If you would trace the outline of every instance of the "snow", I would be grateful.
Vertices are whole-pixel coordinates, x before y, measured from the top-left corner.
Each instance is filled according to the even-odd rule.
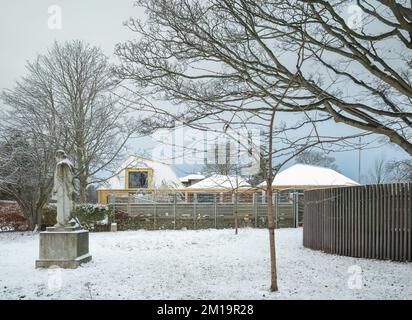
[[[357,182],[337,172],[333,169],[310,165],[300,164],[296,164],[278,173],[275,177],[272,186],[279,186],[288,187],[295,186],[344,186],[359,185]],[[266,186],[266,182],[262,182],[259,186]]]
[[[175,173],[169,165],[154,159],[147,159],[142,157],[136,156],[129,156],[125,162],[121,165],[115,171],[113,175],[100,189],[125,189],[125,168],[153,168],[153,185],[154,189],[165,187],[170,188],[182,188],[183,186],[179,179]]]
[[[187,182],[194,180],[201,180],[205,179],[205,176],[201,174],[190,174],[183,177],[180,177],[179,180],[184,183]]]
[[[268,236],[267,229],[240,229],[239,235],[234,235],[234,230],[203,230],[131,231],[112,233],[90,233],[90,250],[94,260],[74,270],[48,269],[34,269],[34,263],[38,253],[38,234],[26,233],[0,233],[0,299],[225,299],[412,299],[412,264],[386,261],[371,260],[337,256],[307,249],[302,246],[302,229],[281,229],[276,231],[279,292],[271,293],[268,288],[270,282]],[[362,289],[348,289],[349,267],[355,265],[362,269]]]
[[[232,190],[238,188],[247,188],[251,187],[249,183],[243,178],[239,176],[238,177],[234,176],[229,176],[215,174],[190,186],[186,189],[213,189]]]

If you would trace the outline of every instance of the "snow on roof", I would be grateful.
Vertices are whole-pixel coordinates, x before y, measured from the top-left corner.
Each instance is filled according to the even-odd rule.
[[[187,175],[178,179],[182,182],[189,182],[191,180],[202,180],[206,177],[204,175],[200,174],[191,174]]]
[[[245,179],[241,177],[221,175],[215,174],[196,183],[186,188],[189,189],[227,189],[232,190],[238,188],[251,187],[249,183]]]
[[[98,189],[125,189],[125,169],[130,168],[149,168],[153,169],[153,189],[166,188],[170,188],[174,189],[183,188],[183,186],[179,179],[175,173],[169,165],[157,160],[144,158],[139,156],[129,156],[115,171],[113,177],[107,180],[105,184]]]
[[[360,185],[357,182],[339,173],[332,169],[323,167],[303,164],[296,164],[278,173],[275,177],[272,185],[275,186],[341,186]],[[258,186],[265,186],[267,182],[263,182]]]

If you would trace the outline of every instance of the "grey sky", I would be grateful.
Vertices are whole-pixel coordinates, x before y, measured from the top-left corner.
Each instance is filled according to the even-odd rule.
[[[123,26],[123,22],[131,16],[143,16],[143,12],[137,8],[133,6],[133,0],[73,0],[69,1],[31,0],[1,0],[0,7],[0,89],[10,88],[16,80],[25,73],[25,62],[34,58],[37,53],[45,52],[50,47],[54,40],[61,41],[73,39],[82,39],[94,45],[100,46],[107,55],[113,57],[114,47],[116,43],[135,37],[133,33]],[[369,170],[373,167],[374,159],[383,155],[388,160],[396,158],[406,157],[406,154],[394,147],[387,147],[370,151],[363,152],[362,174],[367,176]],[[339,167],[344,174],[353,179],[357,180],[358,152],[334,153]],[[62,30],[49,30],[48,25],[48,8],[53,5],[59,5],[62,10]],[[130,149],[135,152],[140,149],[145,149],[139,139],[134,139]],[[191,170],[178,168],[178,175],[182,175]],[[336,135],[336,126],[331,122],[328,127]]]

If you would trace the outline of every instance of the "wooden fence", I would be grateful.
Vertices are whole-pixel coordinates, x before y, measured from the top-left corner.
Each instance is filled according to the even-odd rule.
[[[191,203],[179,202],[175,200],[171,202],[160,202],[154,201],[150,203],[145,203],[139,202],[139,198],[110,196],[109,199],[109,206],[113,209],[122,211],[133,217],[139,218],[143,228],[158,229],[174,229],[184,227],[192,229],[215,228],[234,227],[235,217],[237,217],[239,227],[267,227],[267,203],[258,200],[257,194],[253,194],[251,202],[228,203],[215,201]],[[276,227],[280,228],[287,227],[296,227],[303,222],[303,194],[293,193],[289,201],[281,201],[277,193],[274,196],[274,202],[273,211]]]
[[[398,184],[387,184],[371,185],[314,190],[306,191],[304,195],[304,220],[303,243],[305,247],[334,254],[357,257],[379,259],[387,259],[397,261],[412,261],[412,183],[400,183]]]

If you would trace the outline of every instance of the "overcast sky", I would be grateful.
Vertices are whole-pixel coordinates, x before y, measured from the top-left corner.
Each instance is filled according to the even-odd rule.
[[[123,26],[123,22],[131,16],[136,17],[144,14],[139,8],[133,7],[133,0],[73,0],[69,1],[25,0],[0,0],[0,90],[12,87],[14,82],[25,73],[25,60],[33,60],[37,53],[44,53],[52,44],[54,40],[61,41],[73,39],[82,39],[94,45],[101,47],[108,56],[113,57],[114,47],[116,43],[135,37],[133,33]],[[388,160],[406,157],[406,154],[394,147],[388,147],[362,152],[362,175],[368,175],[376,158],[383,156]],[[334,154],[337,160],[337,164],[342,173],[355,180],[358,178],[358,151],[347,152]],[[50,16],[47,9],[56,4],[61,8],[62,18],[62,28],[53,30],[48,29],[48,24]],[[143,149],[141,140],[133,140],[130,150],[137,151]],[[186,166],[177,168],[177,173],[180,177],[193,169]],[[332,122],[329,129],[335,134],[337,129]]]

